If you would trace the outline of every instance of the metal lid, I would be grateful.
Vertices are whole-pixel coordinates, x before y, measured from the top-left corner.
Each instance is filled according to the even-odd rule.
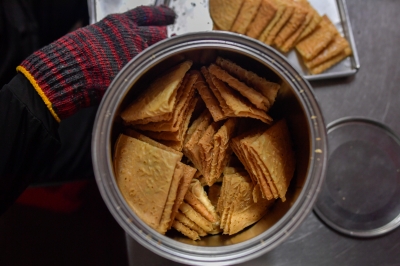
[[[386,126],[378,122],[362,118],[343,118],[328,125],[328,138],[329,154],[328,165],[325,182],[322,187],[314,209],[317,214],[326,224],[339,232],[353,236],[364,237],[378,236],[388,232],[400,225],[400,177],[400,139]]]

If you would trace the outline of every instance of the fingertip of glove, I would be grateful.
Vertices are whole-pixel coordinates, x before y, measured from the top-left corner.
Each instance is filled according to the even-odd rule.
[[[131,10],[126,12],[127,16],[135,22],[139,26],[163,26],[175,23],[176,14],[172,9],[165,5],[161,5],[159,6],[143,6],[137,7]]]

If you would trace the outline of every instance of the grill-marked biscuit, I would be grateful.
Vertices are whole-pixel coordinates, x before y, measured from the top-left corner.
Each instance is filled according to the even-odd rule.
[[[304,21],[293,34],[286,39],[282,45],[277,47],[283,52],[286,53],[294,47],[298,41],[302,33],[303,33],[314,18],[316,11],[310,7],[306,7],[307,11],[308,11]]]
[[[231,61],[227,59],[221,57],[217,57],[216,64],[241,81],[245,83],[253,88],[262,94],[268,99],[269,103],[268,108],[272,106],[275,101],[280,85],[276,83],[268,81],[266,79],[259,76],[255,73],[247,70],[243,68]]]
[[[219,30],[229,31],[231,28],[244,1],[245,0],[209,0],[209,9],[210,15],[214,23]]]
[[[301,41],[303,39],[313,32],[317,27],[321,21],[322,20],[322,16],[313,8],[312,8],[310,4],[310,8],[313,14],[313,15],[310,21],[305,28],[296,41],[297,42]]]
[[[269,0],[262,0],[260,6],[256,15],[254,19],[251,23],[247,29],[246,34],[247,36],[258,39],[261,34],[263,31],[272,20],[274,17],[277,11],[277,9],[273,1]]]
[[[250,24],[253,20],[258,10],[262,0],[247,0],[245,1],[244,1],[234,22],[231,29],[232,32],[243,34],[245,33]]]
[[[352,54],[352,51],[350,47],[347,47],[339,54],[317,66],[311,69],[310,72],[313,74],[317,74],[321,73],[326,70],[335,65],[344,59]]]
[[[277,9],[273,18],[265,28],[262,32],[258,38],[260,41],[265,42],[270,33],[272,29],[277,23],[280,20],[286,9],[286,5],[284,5],[279,1],[275,0],[271,0],[275,5]]]
[[[303,8],[299,5],[296,5],[294,9],[293,13],[287,22],[281,29],[274,40],[274,44],[278,47],[281,47],[287,39],[295,33],[301,26],[305,21],[306,17],[308,13],[308,10]]]
[[[268,45],[272,45],[276,37],[282,28],[287,22],[290,18],[294,12],[295,8],[294,6],[288,3],[288,1],[284,0],[277,0],[280,1],[283,5],[287,6],[286,7],[283,13],[279,19],[276,23],[271,29],[269,33],[266,37],[264,41],[264,43]]]
[[[307,37],[298,43],[296,46],[297,51],[301,54],[301,56],[307,60],[310,60],[317,56],[322,50],[326,48],[333,39],[338,32],[335,27],[326,15],[324,15],[321,21],[316,30]]]
[[[253,104],[259,109],[266,111],[269,106],[269,102],[267,98],[263,95],[231,75],[226,71],[215,64],[211,64],[208,68],[208,72],[226,83],[232,88],[236,90],[245,97]]]
[[[339,34],[337,34],[328,46],[319,54],[313,59],[310,61],[306,61],[304,62],[306,66],[310,69],[329,60],[342,52],[347,48],[351,47],[350,46],[348,42],[344,37]]]

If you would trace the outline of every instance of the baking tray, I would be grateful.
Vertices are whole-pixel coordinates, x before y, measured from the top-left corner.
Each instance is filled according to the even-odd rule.
[[[103,18],[108,14],[124,12],[140,5],[157,5],[164,4],[174,9],[177,14],[176,23],[168,27],[168,36],[177,35],[192,32],[205,31],[212,30],[212,21],[209,14],[208,7],[208,0],[88,0],[89,14],[91,23],[95,23]],[[301,61],[298,54],[293,50],[285,55],[295,68],[308,80],[319,80],[337,78],[350,76],[356,74],[360,66],[359,60],[345,0],[308,0],[311,4],[321,15],[326,14],[336,26],[339,31],[348,41],[353,51],[353,55],[340,62],[340,63],[321,74],[311,75]]]

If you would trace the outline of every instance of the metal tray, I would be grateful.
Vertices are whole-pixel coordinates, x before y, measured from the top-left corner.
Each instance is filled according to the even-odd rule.
[[[209,14],[208,7],[208,0],[113,0],[88,0],[90,22],[95,23],[111,13],[120,13],[141,5],[165,4],[174,9],[178,16],[175,24],[168,27],[168,36],[177,35],[185,33],[212,30],[212,21]],[[318,80],[336,78],[350,76],[356,74],[360,66],[359,60],[346,5],[346,0],[308,0],[312,5],[321,15],[326,14],[332,21],[340,32],[349,42],[353,51],[353,55],[345,59],[335,66],[320,74],[314,75],[310,74],[307,69],[303,64],[297,53],[293,50],[285,55],[295,68],[308,80]]]

